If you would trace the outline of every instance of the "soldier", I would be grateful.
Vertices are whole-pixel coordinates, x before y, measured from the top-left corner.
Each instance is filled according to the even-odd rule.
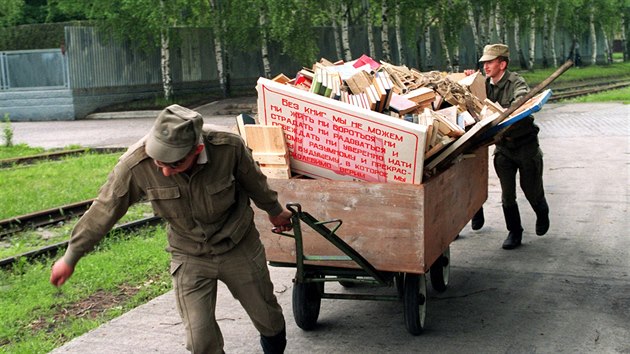
[[[255,225],[250,200],[269,214],[269,220],[280,231],[291,230],[291,212],[281,206],[277,199],[277,193],[270,189],[264,176],[241,138],[231,133],[203,130],[203,117],[199,113],[177,105],[170,105],[159,114],[150,133],[129,149],[120,159],[90,209],[74,227],[66,254],[53,265],[50,281],[54,286],[61,286],[72,274],[79,259],[94,247],[126,212],[129,206],[145,198],[150,201],[155,212],[168,222],[168,250],[171,254],[171,271],[178,310],[184,324],[187,336],[187,349],[194,353],[223,353],[223,338],[215,317],[217,280],[224,282],[232,294],[244,307],[261,336],[261,344],[265,353],[282,353],[286,345],[285,323],[281,308],[274,294],[267,266],[265,252]]]
[[[543,154],[539,146],[538,136],[539,128],[534,122],[534,116],[529,116],[513,124],[496,144],[494,155],[494,167],[500,181],[502,192],[502,206],[507,228],[509,232],[507,237],[502,246],[505,250],[513,249],[521,245],[523,230],[518,205],[516,199],[516,173],[519,172],[520,186],[537,217],[536,224],[536,234],[540,236],[545,235],[549,228],[549,208],[545,197],[543,185]],[[488,99],[499,103],[502,107],[507,108],[529,91],[528,85],[521,76],[508,70],[509,58],[509,48],[503,44],[492,44],[484,47],[483,56],[478,60],[483,66],[486,77],[486,91]],[[473,229],[480,229],[484,224],[483,207],[473,217],[471,225]],[[473,70],[467,70],[466,74],[471,74]]]

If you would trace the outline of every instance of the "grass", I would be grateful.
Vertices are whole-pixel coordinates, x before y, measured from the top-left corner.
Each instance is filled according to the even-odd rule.
[[[132,235],[118,234],[107,238],[98,246],[96,251],[83,258],[79,263],[72,278],[58,290],[48,283],[52,260],[33,263],[19,262],[9,271],[0,271],[0,352],[11,353],[42,353],[47,352],[117,316],[171,289],[171,285],[168,270],[169,255],[163,250],[166,245],[166,235],[163,227],[145,229]]]
[[[26,214],[34,211],[47,209],[70,203],[94,198],[97,194],[99,187],[106,181],[106,177],[118,160],[119,154],[95,154],[88,153],[75,157],[70,157],[57,161],[50,161],[7,169],[0,170],[0,199],[2,203],[0,210],[0,219]]]
[[[630,78],[630,62],[622,62],[608,65],[603,65],[579,67],[572,67],[555,80],[553,84],[557,84],[569,82],[576,82],[590,80],[601,80],[607,78],[613,79]],[[519,72],[529,84],[532,87],[543,81],[558,69],[554,68],[538,69],[531,71],[521,71],[514,67],[514,71]]]
[[[40,154],[45,152],[44,148],[35,147],[31,147],[25,144],[17,144],[19,145],[5,146],[0,147],[0,160],[18,157],[30,156]]]
[[[630,104],[630,87],[625,87],[625,88],[602,92],[598,93],[566,100],[563,102],[584,103],[589,103],[612,102],[620,102],[626,104]]]
[[[52,259],[29,263],[23,258],[14,264],[12,270],[0,270],[0,353],[39,353],[47,352],[80,335],[169,290],[168,255],[164,250],[167,241],[164,228],[145,228],[139,232],[127,235],[119,233],[107,238],[99,244],[94,252],[82,259],[69,283],[58,290],[48,283]],[[118,158],[119,154],[95,154],[87,153],[57,161],[50,161],[0,170],[0,199],[2,203],[0,210],[1,219],[94,197]],[[53,228],[30,230],[14,235],[0,243],[0,258],[12,256],[44,245],[66,240],[76,220]],[[138,219],[153,214],[149,205],[140,204],[131,208],[121,222]],[[23,156],[31,153],[41,153],[43,149],[17,146],[10,148],[0,148],[5,157]]]

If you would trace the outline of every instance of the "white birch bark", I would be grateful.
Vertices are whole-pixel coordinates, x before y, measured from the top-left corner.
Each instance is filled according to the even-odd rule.
[[[595,65],[597,61],[597,42],[595,24],[595,10],[593,5],[592,4],[590,8],[589,19],[589,29],[591,41],[591,65]]]
[[[438,32],[440,43],[445,59],[446,68],[444,69],[448,72],[452,72],[453,68],[450,54],[443,28],[440,23],[439,25],[438,23]]]
[[[460,72],[460,55],[459,46],[455,46],[453,49],[453,66],[452,64],[453,69],[451,70],[456,73]]]
[[[424,35],[425,57],[425,68],[427,71],[432,69],[433,67],[433,54],[431,46],[431,32],[430,27],[432,26],[427,25],[425,29]]]
[[[553,5],[552,17],[550,21],[549,33],[549,40],[550,54],[552,59],[552,63],[553,67],[558,67],[558,61],[555,42],[556,25],[559,9],[559,1],[555,1]]]
[[[161,66],[162,82],[164,97],[165,100],[168,101],[172,98],[173,92],[172,79],[170,69],[170,47],[168,34],[164,31],[162,31],[161,36]]]
[[[401,28],[400,4],[400,3],[396,1],[395,10],[395,29],[396,41],[398,53],[398,58],[399,60],[398,65],[406,65],[406,59],[404,53],[403,43],[402,39]]]
[[[262,36],[261,37],[261,56],[263,64],[263,74],[265,78],[271,78],[272,72],[271,74],[271,69],[269,57],[268,45],[268,41],[267,20],[265,10],[263,7],[260,11],[259,22],[260,28]]]
[[[213,16],[217,17],[217,22],[213,29],[214,39],[214,43],[215,59],[217,67],[217,71],[219,82],[220,87],[224,95],[227,95],[228,90],[227,87],[226,73],[225,69],[223,44],[222,41],[222,21],[218,19],[220,15],[218,9],[216,5],[216,0],[209,0],[211,9]]]
[[[387,62],[391,61],[391,51],[389,41],[389,34],[388,11],[388,7],[387,0],[382,0],[381,4],[382,14],[382,27],[381,31],[382,51],[382,59]]]
[[[533,70],[535,62],[535,58],[536,36],[536,10],[533,5],[530,14],[529,42],[528,65],[528,69]]]
[[[365,1],[366,16],[366,20],[367,32],[369,56],[372,57],[376,55],[374,36],[374,26],[370,9],[370,0]]]
[[[609,41],[609,37],[605,30],[603,32],[604,48],[605,60],[607,64],[613,63],[612,62],[612,45]]]
[[[352,55],[350,47],[349,38],[349,10],[347,5],[345,1],[342,1],[341,5],[342,17],[342,25],[341,32],[342,44],[344,60],[348,61],[352,60]]]

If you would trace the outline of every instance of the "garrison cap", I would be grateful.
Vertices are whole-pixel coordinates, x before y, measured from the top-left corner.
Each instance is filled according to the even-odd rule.
[[[201,115],[197,112],[175,104],[165,108],[157,117],[153,127],[146,141],[145,149],[148,156],[160,162],[171,163],[180,160],[186,156],[198,142],[202,131],[203,119]]]
[[[505,57],[509,58],[509,49],[507,45],[503,44],[492,44],[484,46],[483,55],[479,60],[479,62],[491,61],[499,57]]]

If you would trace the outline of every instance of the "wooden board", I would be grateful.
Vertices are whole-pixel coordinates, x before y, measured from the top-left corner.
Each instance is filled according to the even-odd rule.
[[[487,148],[480,148],[469,158],[457,162],[448,169],[419,185],[392,183],[374,183],[355,181],[332,181],[308,179],[270,180],[271,187],[278,192],[281,203],[296,202],[301,204],[303,210],[319,220],[342,219],[343,224],[336,233],[371,263],[378,271],[407,272],[421,274],[427,272],[430,266],[449,245],[487,199],[488,173],[488,157]],[[255,208],[257,227],[261,234],[269,261],[295,264],[295,241],[291,238],[274,234],[270,230],[271,226],[265,212]],[[302,224],[306,255],[341,255],[340,251],[306,225]],[[358,268],[353,262],[329,262],[316,264],[339,267]]]

